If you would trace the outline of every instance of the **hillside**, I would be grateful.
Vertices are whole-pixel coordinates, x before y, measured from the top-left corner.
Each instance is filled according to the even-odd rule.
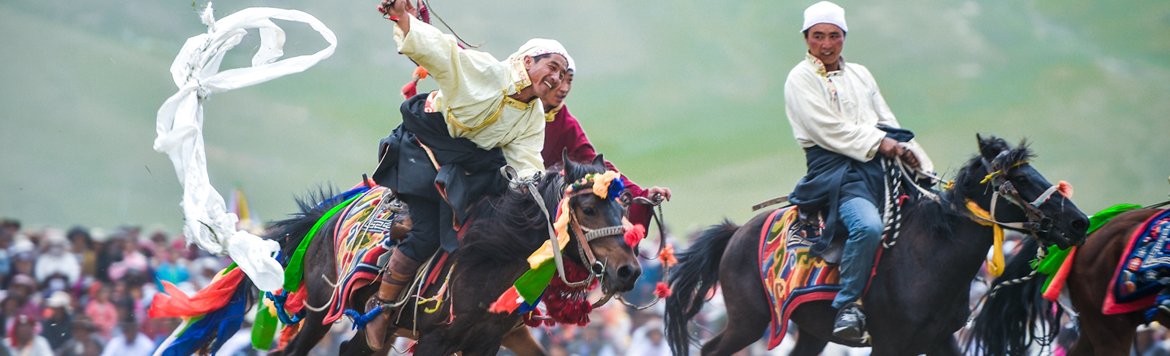
[[[900,0],[875,2],[843,1],[851,28],[845,48],[846,59],[869,66],[902,125],[914,129],[942,172],[950,173],[975,150],[975,132],[995,134],[1017,141],[1027,137],[1038,154],[1035,165],[1052,180],[1068,180],[1077,187],[1076,202],[1088,212],[1119,202],[1153,203],[1168,198],[1170,138],[1170,2],[1134,1],[1124,6],[1095,0],[1006,2]],[[804,170],[803,155],[793,141],[783,112],[783,78],[805,49],[798,31],[804,2],[733,2],[712,7],[710,2],[532,2],[508,9],[462,0],[433,2],[437,12],[465,38],[501,59],[529,37],[556,38],[564,42],[580,66],[569,103],[600,151],[641,184],[673,187],[676,199],[665,208],[674,231],[685,233],[727,217],[743,222],[752,204],[788,192]],[[78,13],[65,3],[16,0],[0,3],[0,29],[5,32],[0,70],[4,95],[0,96],[0,216],[17,217],[34,226],[157,224],[173,231],[178,229],[180,190],[167,157],[152,150],[155,110],[174,90],[167,69],[185,38],[205,31],[189,2],[99,2]],[[399,122],[397,90],[409,77],[412,64],[395,53],[389,25],[373,9],[377,2],[247,1],[216,3],[219,18],[250,5],[301,9],[318,17],[339,35],[337,54],[308,71],[254,87],[213,96],[206,104],[206,137],[212,182],[221,192],[242,186],[261,218],[278,219],[295,209],[293,198],[321,185],[349,186],[373,168],[375,142]],[[325,44],[311,30],[293,27],[289,34],[289,54],[311,53]],[[246,65],[257,43],[254,37],[228,56],[225,67]]]

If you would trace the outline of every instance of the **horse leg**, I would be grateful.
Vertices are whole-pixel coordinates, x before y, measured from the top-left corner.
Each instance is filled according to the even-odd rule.
[[[1123,356],[1128,355],[1135,335],[1135,324],[1126,320],[1123,315],[1111,316],[1101,315],[1097,313],[1082,313],[1079,322],[1081,336],[1069,353],[1070,356],[1081,355],[1095,355],[1106,356],[1110,355]]]
[[[797,336],[797,341],[791,353],[794,356],[799,356],[803,355],[814,356],[821,354],[828,342],[827,340],[818,337],[810,331],[799,329]]]
[[[748,346],[761,338],[771,319],[769,311],[770,306],[766,298],[761,281],[758,277],[759,273],[757,253],[757,239],[751,238],[759,235],[737,233],[730,242],[724,253],[719,274],[719,280],[722,284],[728,322],[724,330],[718,335],[702,347],[702,355],[730,355]]]
[[[521,324],[511,330],[506,334],[501,342],[502,346],[510,350],[518,356],[542,356],[547,353],[543,348],[533,337],[525,325]]]

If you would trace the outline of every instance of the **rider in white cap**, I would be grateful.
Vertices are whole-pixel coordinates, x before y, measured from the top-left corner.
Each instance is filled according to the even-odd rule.
[[[881,167],[877,155],[901,159],[916,168],[931,172],[933,168],[930,160],[913,139],[913,133],[902,129],[881,94],[875,80],[866,67],[844,61],[841,54],[848,29],[843,8],[829,1],[821,1],[805,9],[802,29],[808,50],[803,59],[789,72],[785,85],[786,112],[797,142],[805,150],[808,170],[790,195],[790,201],[806,211],[824,211],[824,231],[814,247],[814,253],[821,253],[841,226],[849,231],[840,263],[841,290],[831,304],[839,310],[834,325],[833,335],[860,342],[864,334],[864,316],[858,303],[868,283],[883,228],[878,203],[883,192]]]
[[[522,177],[537,177],[543,170],[541,151],[544,141],[544,109],[539,97],[558,87],[571,65],[571,58],[559,41],[533,38],[502,62],[488,53],[460,48],[455,38],[416,18],[416,10],[405,0],[384,0],[381,8],[395,22],[394,35],[399,51],[427,70],[437,82],[438,90],[408,98],[401,108],[404,123],[382,142],[379,167],[372,177],[379,183],[389,187],[409,206],[412,225],[410,232],[393,250],[379,290],[367,307],[393,302],[416,273],[420,265],[441,247],[449,252],[459,245],[453,227],[461,224],[470,205],[485,195],[499,193],[505,186],[497,170],[505,164],[515,167]],[[382,350],[387,334],[387,313],[383,313],[366,325],[367,343],[375,350]],[[430,151],[417,155],[420,149],[416,141],[426,145]]]

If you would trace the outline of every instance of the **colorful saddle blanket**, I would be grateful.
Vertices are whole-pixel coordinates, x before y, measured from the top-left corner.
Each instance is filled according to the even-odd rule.
[[[783,340],[791,313],[800,305],[806,302],[821,300],[832,300],[841,288],[839,284],[839,270],[836,264],[828,264],[824,259],[810,255],[809,251],[813,244],[801,235],[802,226],[798,222],[798,210],[794,207],[777,210],[770,215],[761,231],[759,259],[763,284],[771,306],[771,322],[766,332],[769,339],[768,345],[769,349],[775,348]]]
[[[352,202],[340,215],[334,227],[334,243],[338,280],[334,288],[330,308],[322,324],[330,324],[342,317],[348,300],[353,292],[374,282],[390,256],[388,253],[397,242],[388,237],[395,224],[400,224],[406,213],[403,205],[387,187],[378,186],[369,190]]]
[[[1150,309],[1157,304],[1170,300],[1166,292],[1167,288],[1170,284],[1170,210],[1163,210],[1150,218],[1135,230],[1115,272],[1113,282],[1108,290],[1103,308],[1104,314],[1118,314]],[[1153,313],[1147,313],[1147,317],[1152,317]]]

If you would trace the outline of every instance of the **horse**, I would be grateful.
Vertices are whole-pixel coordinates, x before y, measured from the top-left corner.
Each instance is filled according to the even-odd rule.
[[[1029,162],[1033,155],[1025,141],[1015,147],[996,137],[984,138],[977,135],[979,152],[959,170],[952,188],[940,192],[937,199],[920,199],[906,203],[897,243],[882,252],[867,291],[863,296],[871,342],[867,345],[833,337],[831,331],[836,312],[827,301],[812,301],[800,305],[790,314],[800,333],[793,355],[816,355],[831,341],[853,347],[872,346],[872,355],[900,355],[907,354],[958,355],[961,349],[952,334],[963,326],[969,313],[968,296],[970,285],[993,242],[993,224],[1014,228],[1029,227],[1043,243],[1064,246],[1082,243],[1088,220],[1065,196],[1051,194],[1054,188]],[[717,283],[721,284],[727,311],[727,326],[701,348],[703,355],[729,355],[758,340],[771,320],[770,304],[761,281],[758,254],[762,228],[773,210],[757,215],[742,226],[726,221],[702,231],[686,251],[678,255],[678,264],[669,282],[674,294],[666,300],[667,341],[676,354],[687,354],[690,340],[687,324],[699,311]],[[976,218],[968,204],[993,211],[990,217]],[[994,207],[997,200],[1005,200],[998,210]],[[1026,221],[1020,225],[1003,221]]]
[[[418,339],[414,352],[418,354],[451,354],[459,352],[465,355],[496,354],[505,334],[523,327],[520,313],[489,313],[489,307],[529,266],[526,260],[549,237],[548,216],[555,215],[568,184],[581,183],[587,175],[606,172],[601,155],[590,163],[578,163],[565,159],[563,170],[550,169],[533,187],[544,197],[539,203],[528,188],[510,189],[500,196],[484,198],[473,206],[470,220],[463,228],[461,245],[437,273],[450,283],[435,283],[423,290],[410,292],[410,300],[391,315],[398,333]],[[579,253],[565,253],[565,268],[588,271],[586,275],[597,278],[604,293],[611,294],[631,290],[641,271],[635,250],[624,242],[621,231],[624,209],[616,200],[599,198],[596,194],[575,194],[569,196],[568,211],[573,222],[569,232],[572,237],[564,250]],[[306,306],[319,306],[329,304],[333,287],[330,282],[338,280],[332,229],[324,229],[309,244],[305,254]],[[336,203],[317,206],[301,201],[301,212],[293,218],[277,222],[270,237],[280,241],[283,255],[289,256],[318,220]],[[331,326],[322,324],[326,312],[306,307],[306,313],[294,338],[281,350],[273,351],[272,355],[306,355],[320,340]],[[365,343],[365,329],[360,329],[354,339],[342,343],[340,353],[348,355],[367,355],[375,353]],[[365,301],[377,290],[377,283],[359,289],[350,300],[338,301],[363,312]],[[432,303],[434,310],[419,311],[415,304]],[[595,237],[590,231],[610,231]],[[584,300],[584,292],[576,296]],[[591,235],[586,243],[585,235]]]
[[[1163,210],[1145,208],[1127,211],[1116,216],[1091,233],[1073,256],[1064,291],[1077,315],[1081,335],[1069,350],[1069,355],[1127,355],[1138,326],[1147,323],[1143,310],[1109,315],[1103,313],[1107,291],[1114,279],[1114,274],[1136,230],[1146,221]],[[976,349],[985,355],[1024,355],[1036,344],[1045,345],[1056,338],[1064,309],[1043,298],[1041,289],[1046,278],[1032,278],[1035,271],[1029,262],[1037,258],[1041,251],[1033,241],[1023,245],[1019,254],[1013,258],[1002,275],[992,283],[993,293],[988,295],[981,312],[975,319],[967,347]],[[1164,313],[1156,313],[1153,320],[1165,325],[1170,325],[1170,316]]]

